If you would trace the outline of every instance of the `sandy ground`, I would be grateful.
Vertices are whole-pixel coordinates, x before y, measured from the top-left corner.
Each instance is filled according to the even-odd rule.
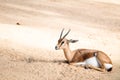
[[[106,0],[104,2],[97,0],[60,0],[23,0],[25,1],[17,0],[0,0],[0,80],[120,80],[120,57],[119,59],[120,53],[120,0],[115,0],[110,2]],[[108,73],[109,72],[101,72],[90,69],[85,69],[81,67],[75,67],[67,64],[65,61],[66,60],[64,56],[63,51],[55,51],[55,46],[59,37],[60,32],[62,28],[65,28],[66,30],[71,29],[71,33],[66,37],[69,39],[78,39],[80,42],[73,44],[69,44],[72,50],[79,48],[86,48],[102,50],[112,59],[114,67],[112,72]]]

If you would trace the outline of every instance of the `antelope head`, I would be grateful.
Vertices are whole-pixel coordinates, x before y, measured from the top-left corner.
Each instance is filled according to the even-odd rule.
[[[58,38],[58,42],[57,45],[55,47],[56,50],[63,49],[64,49],[69,46],[69,43],[74,43],[78,41],[79,40],[75,40],[69,39],[71,40],[66,39],[66,37],[69,33],[71,30],[69,29],[67,33],[62,37],[62,36],[64,29],[62,29],[60,36],[59,40]]]

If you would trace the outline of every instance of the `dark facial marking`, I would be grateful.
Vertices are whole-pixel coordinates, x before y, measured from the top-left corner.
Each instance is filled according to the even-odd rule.
[[[62,46],[64,43],[64,41],[62,41],[61,44]]]

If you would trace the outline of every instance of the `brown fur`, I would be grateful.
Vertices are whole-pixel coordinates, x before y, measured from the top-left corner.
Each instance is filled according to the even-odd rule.
[[[112,64],[112,61],[111,60],[104,52],[96,50],[86,49],[79,49],[72,51],[71,51],[69,47],[69,43],[70,41],[66,39],[65,40],[65,36],[64,38],[60,38],[58,41],[58,43],[56,47],[55,48],[56,50],[61,49],[63,49],[64,53],[65,56],[69,63],[73,65],[77,65],[75,64],[79,62],[84,62],[85,60],[90,58],[96,56],[98,62],[100,66],[100,68],[92,66],[93,65],[86,65],[87,67],[97,70],[101,71],[105,71],[105,67],[104,63],[111,64]],[[112,69],[112,67],[108,70],[106,71],[111,71]],[[68,32],[67,35],[69,32],[68,30]],[[73,41],[74,42],[77,40]]]
[[[74,56],[73,57],[71,62],[82,62],[87,59],[93,57],[96,52],[97,54],[97,51],[96,50],[92,50],[82,49],[77,49]]]
[[[78,49],[75,51],[75,55],[73,57],[71,62],[81,62],[85,60],[94,56],[96,55],[94,54],[98,55],[96,56],[99,60],[100,58],[103,62],[112,64],[112,61],[110,59],[104,52],[96,50],[84,49]],[[102,57],[103,57],[103,58],[102,59]]]

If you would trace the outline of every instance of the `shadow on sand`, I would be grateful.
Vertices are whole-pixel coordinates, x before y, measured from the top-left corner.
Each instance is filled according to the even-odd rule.
[[[68,64],[68,61],[66,60],[51,60],[39,59],[29,58],[22,61],[26,61],[28,63],[38,62],[45,63],[56,63],[60,64],[63,63]]]

